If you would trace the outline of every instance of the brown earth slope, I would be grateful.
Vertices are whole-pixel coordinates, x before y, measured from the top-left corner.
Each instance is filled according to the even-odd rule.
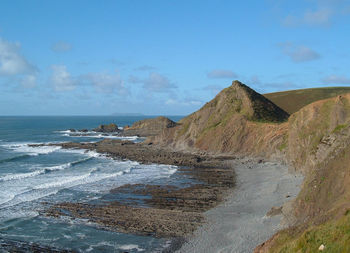
[[[290,209],[283,210],[290,217],[294,217],[293,226],[278,233],[271,239],[263,245],[256,249],[256,252],[316,252],[321,244],[326,245],[326,252],[350,252],[350,246],[350,130],[350,94],[316,102],[305,107],[290,117],[287,150],[288,159],[293,166],[305,174],[305,179],[301,191]]]
[[[204,105],[201,109],[185,118],[180,121],[177,126],[166,130],[161,135],[154,138],[151,141],[157,144],[171,146],[177,149],[194,149],[207,151],[213,153],[229,153],[269,156],[283,149],[287,127],[285,122],[290,115],[284,111],[263,96],[257,93],[245,85],[238,81],[234,81],[231,86],[223,90],[212,100]]]
[[[150,119],[146,119],[135,122],[131,127],[125,127],[124,130],[123,135],[129,135],[127,136],[135,135],[147,137],[149,136],[153,136],[161,134],[164,129],[173,128],[171,127],[177,126],[175,122],[165,117],[161,116],[159,117]]]
[[[350,127],[350,93],[340,96],[315,102],[302,108],[290,116],[287,123],[288,114],[268,100],[261,98],[262,96],[236,80],[231,86],[225,89],[198,111],[181,120],[178,126],[163,131],[161,135],[154,137],[151,141],[163,145],[167,145],[177,149],[192,150],[201,150],[213,153],[229,153],[237,155],[263,156],[268,158],[274,156],[285,160],[296,170],[301,172],[306,176],[300,193],[294,202],[283,207],[282,212],[286,216],[291,227],[278,233],[268,241],[256,249],[256,252],[316,252],[321,244],[326,245],[327,252],[350,252]]]

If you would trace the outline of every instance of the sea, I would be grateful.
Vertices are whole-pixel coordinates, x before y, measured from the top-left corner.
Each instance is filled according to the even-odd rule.
[[[67,217],[55,218],[47,217],[42,214],[49,205],[63,201],[80,202],[92,202],[100,199],[108,194],[110,190],[125,184],[166,182],[172,178],[177,170],[177,166],[154,164],[145,165],[134,161],[124,160],[116,160],[101,154],[91,151],[76,149],[65,149],[55,146],[41,146],[33,147],[29,144],[43,144],[65,142],[96,142],[106,138],[125,139],[138,142],[143,140],[135,135],[125,138],[113,135],[103,135],[90,130],[101,124],[114,123],[121,127],[152,116],[5,116],[1,116],[0,121],[0,242],[5,241],[35,243],[45,246],[71,250],[78,252],[158,252],[168,244],[168,240],[147,236],[140,236],[120,233],[102,228],[86,220],[80,220]],[[88,129],[88,132],[74,132],[69,129]],[[182,116],[169,116],[173,121],[181,120]],[[0,252],[7,252],[1,248]]]

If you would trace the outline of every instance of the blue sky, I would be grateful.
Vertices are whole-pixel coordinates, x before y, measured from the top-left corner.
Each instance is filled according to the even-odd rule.
[[[295,1],[273,0],[232,1],[217,0],[213,1],[151,0],[98,1],[94,0],[75,1],[1,0],[0,5],[0,115],[106,115],[114,112],[175,115],[183,115],[195,111],[222,89],[237,79],[262,93],[301,88],[350,85],[350,0],[301,0]]]

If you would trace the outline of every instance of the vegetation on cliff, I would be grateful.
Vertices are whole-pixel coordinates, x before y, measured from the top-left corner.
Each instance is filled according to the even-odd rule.
[[[305,179],[300,193],[291,205],[283,207],[282,211],[288,218],[291,227],[278,233],[268,241],[256,249],[256,252],[315,252],[323,243],[327,252],[349,252],[350,224],[349,219],[350,201],[350,93],[333,97],[335,94],[347,92],[346,88],[336,88],[314,89],[287,92],[282,95],[269,97],[294,114],[290,115],[272,102],[238,81],[234,81],[232,85],[222,91],[213,99],[196,112],[181,120],[178,125],[165,131],[152,140],[157,143],[171,146],[178,149],[193,149],[207,151],[213,153],[226,153],[256,156],[274,157],[285,160],[291,167],[305,175]],[[292,109],[284,106],[295,100],[296,104]],[[318,100],[325,97],[332,97],[327,99]],[[310,92],[314,94],[309,96]]]
[[[214,99],[207,103],[199,110],[193,113],[180,121],[178,126],[163,132],[162,135],[156,137],[154,141],[161,144],[170,145],[176,148],[182,148],[186,149],[191,148],[217,153],[239,153],[244,154],[251,153],[264,155],[272,150],[276,150],[283,144],[283,137],[287,130],[285,122],[290,115],[284,111],[263,96],[257,93],[245,85],[238,81],[234,81],[231,86],[221,91]]]
[[[338,96],[343,94],[350,93],[350,87],[326,87],[322,88],[314,88],[295,90],[285,91],[272,93],[262,94],[267,98],[277,105],[290,114],[292,114],[298,111],[307,105],[312,103],[316,101]]]
[[[315,252],[321,244],[325,245],[326,252],[349,252],[350,224],[349,219],[350,201],[350,93],[334,98],[318,101],[305,107],[290,117],[289,122],[287,156],[289,163],[297,170],[299,170],[306,176],[301,191],[292,206],[292,210],[286,214],[290,217],[294,217],[293,226],[278,233],[260,249],[255,252]]]
[[[161,134],[164,129],[175,127],[177,124],[173,121],[165,117],[161,116],[159,117],[150,119],[146,119],[135,122],[131,127],[126,127],[125,126],[123,135],[131,135],[148,136],[152,136],[156,135]]]

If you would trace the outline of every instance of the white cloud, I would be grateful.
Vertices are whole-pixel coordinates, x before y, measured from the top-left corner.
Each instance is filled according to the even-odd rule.
[[[52,68],[52,73],[50,79],[50,81],[56,91],[70,91],[75,89],[77,82],[72,78],[65,65],[53,65]]]
[[[72,45],[68,43],[63,41],[59,41],[52,45],[51,49],[55,52],[67,52],[71,50],[72,49]]]
[[[0,75],[10,75],[33,74],[38,71],[37,70],[37,69],[34,65],[30,64],[20,52],[22,46],[18,43],[12,43],[0,38]]]
[[[86,79],[92,83],[99,92],[108,93],[116,92],[120,95],[126,95],[129,93],[125,86],[123,81],[121,78],[119,73],[117,72],[116,74],[100,73],[91,73],[87,75],[86,74]]]
[[[134,69],[137,71],[148,71],[155,70],[155,67],[154,67],[147,65],[144,65],[140,66]]]
[[[328,27],[332,24],[332,20],[342,15],[350,15],[349,8],[349,0],[308,0],[308,4],[314,5],[311,8],[302,10],[298,14],[288,15],[282,22],[283,25],[292,27],[303,26],[311,26],[309,27],[318,26]]]
[[[128,79],[128,82],[135,84],[137,83],[141,83],[144,81],[142,79],[136,76],[132,75],[130,75]]]
[[[204,103],[198,100],[188,98],[183,100],[179,100],[171,98],[170,98],[165,101],[165,104],[169,105],[184,106],[198,106],[203,104]]]
[[[314,11],[306,11],[303,18],[304,23],[308,25],[329,25],[330,23],[331,17],[333,16],[334,12],[329,8],[324,8]]]
[[[207,90],[211,92],[212,95],[215,95],[219,93],[223,88],[222,86],[216,85],[208,85],[204,87],[203,86],[203,90]]]
[[[146,79],[142,79],[135,76],[130,76],[129,78],[129,82],[134,83],[141,83],[143,84],[143,88],[149,91],[162,93],[163,92],[169,92],[173,89],[178,87],[173,83],[165,76],[155,72],[153,72],[149,74],[149,75]]]
[[[27,75],[23,77],[21,81],[21,86],[25,88],[34,88],[36,85],[37,79],[36,75]]]
[[[301,16],[288,15],[283,21],[283,25],[292,27],[295,26],[305,25],[312,26],[326,26],[330,25],[334,12],[331,8],[320,8],[322,9],[313,10],[315,11],[309,10],[305,11]]]
[[[315,51],[308,47],[301,45],[296,45],[290,42],[285,42],[287,43],[283,43],[279,44],[279,46],[282,50],[285,55],[289,56],[292,61],[297,63],[310,61],[315,60],[320,58],[320,55]]]
[[[217,79],[225,79],[236,78],[237,76],[234,72],[230,70],[216,69],[209,72],[207,75],[208,78]]]
[[[329,76],[328,76],[322,79],[322,82],[326,84],[350,84],[350,78],[345,76],[331,75]]]
[[[253,75],[250,80],[251,84],[257,85],[261,84],[261,80],[260,79],[257,75]]]

